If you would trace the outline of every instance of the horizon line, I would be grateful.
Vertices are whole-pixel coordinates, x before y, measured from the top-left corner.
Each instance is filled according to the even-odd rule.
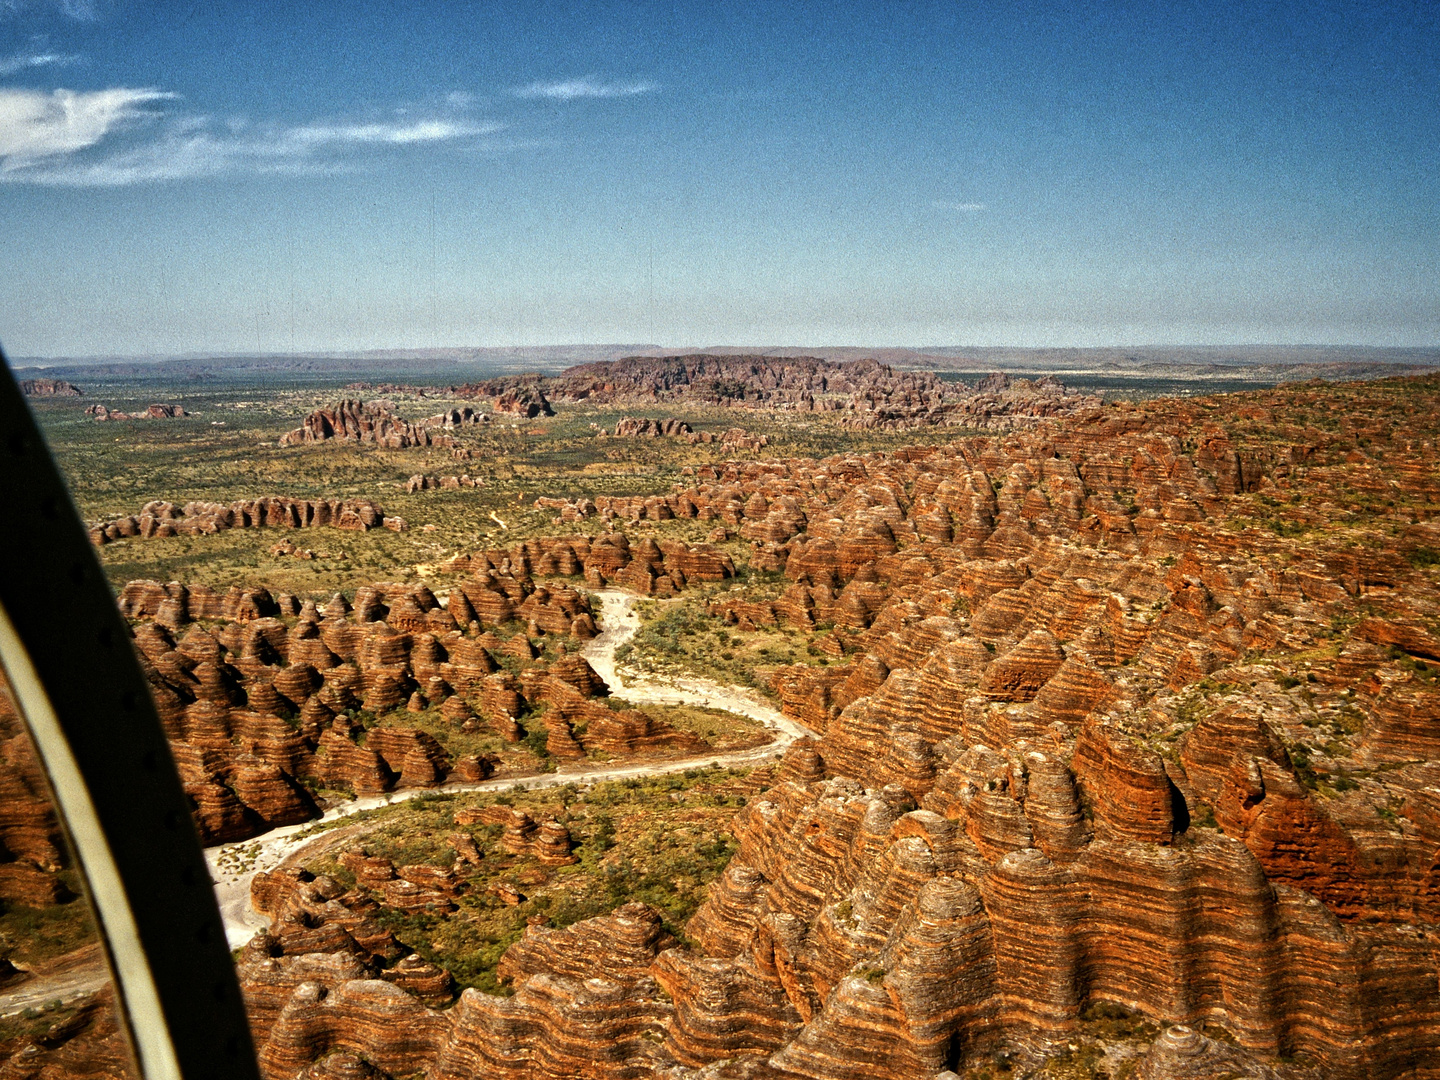
[[[575,341],[535,344],[420,346],[395,346],[360,349],[323,349],[301,350],[198,349],[164,353],[158,352],[5,355],[10,364],[26,361],[85,363],[133,363],[244,358],[267,359],[332,359],[379,358],[403,353],[418,358],[460,353],[530,352],[568,350],[643,350],[676,355],[701,355],[717,350],[764,356],[776,350],[795,350],[928,353],[935,350],[960,351],[1077,352],[1183,350],[1217,351],[1232,350],[1278,350],[1418,352],[1440,352],[1440,343],[1398,345],[1359,342],[1331,343],[1296,341],[1259,341],[1236,343],[1121,342],[1101,345],[1060,345],[937,343],[922,345],[888,344],[878,345],[837,342],[826,344],[742,344],[717,342],[701,345],[674,345],[597,341]]]

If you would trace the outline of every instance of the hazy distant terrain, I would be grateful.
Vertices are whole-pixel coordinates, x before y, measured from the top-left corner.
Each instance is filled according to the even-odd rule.
[[[1440,364],[1440,348],[1384,348],[1364,346],[1257,346],[1173,346],[1060,348],[976,347],[879,348],[840,347],[809,349],[770,347],[760,350],[771,356],[815,356],[832,360],[873,358],[899,368],[922,369],[974,377],[993,371],[1034,375],[1052,374],[1076,386],[1102,386],[1101,380],[1144,378],[1204,382],[1239,380],[1247,384],[1299,381],[1312,378],[1354,379],[1423,373]],[[749,351],[718,346],[705,351],[720,354]]]
[[[973,382],[995,370],[1031,378],[1051,374],[1071,386],[1117,398],[1228,392],[1312,379],[1355,380],[1425,373],[1440,365],[1440,348],[1398,348],[1315,346],[1036,348],[943,346],[914,348],[712,346],[703,351],[718,355],[760,354],[776,357],[813,357],[837,361],[872,358],[901,369],[935,371],[945,378]],[[355,352],[128,357],[10,358],[19,378],[39,375],[95,384],[147,382],[187,383],[274,382],[298,386],[345,381],[456,383],[529,372],[553,374],[575,365],[636,356],[673,356],[695,351],[640,344],[579,344],[522,347],[413,349]]]
[[[528,372],[553,372],[578,363],[611,360],[630,355],[662,355],[667,350],[645,345],[580,345],[527,347],[405,349],[350,352],[299,353],[226,353],[173,356],[113,357],[106,356],[49,358],[10,356],[10,365],[19,371],[42,370],[51,377],[62,371],[80,378],[137,377],[202,378],[239,372],[297,375],[320,374],[328,380],[349,373],[370,378],[435,376],[462,379]]]

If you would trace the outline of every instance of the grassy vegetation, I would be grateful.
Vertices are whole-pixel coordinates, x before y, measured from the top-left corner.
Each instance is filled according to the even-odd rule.
[[[453,817],[460,809],[507,803],[534,816],[550,813],[569,828],[579,861],[570,867],[545,867],[532,857],[507,854],[499,845],[501,826],[464,826],[485,854],[480,866],[468,869],[468,890],[458,899],[459,911],[447,916],[408,914],[384,908],[377,917],[408,947],[450,970],[460,984],[493,993],[505,992],[494,971],[505,949],[520,937],[532,916],[560,928],[639,899],[661,910],[672,933],[679,933],[735,850],[728,823],[745,800],[741,792],[748,770],[698,769],[668,776],[602,783],[585,790],[573,785],[538,791],[425,797],[349,817],[344,824],[363,823],[367,831],[354,845],[403,865],[451,866],[455,856],[445,837],[458,830]],[[338,863],[339,849],[314,859],[308,867],[353,886],[353,876]],[[525,899],[509,906],[492,891],[500,883],[516,888]]]
[[[520,717],[521,726],[526,732],[539,731],[538,752],[534,742],[509,743],[500,737],[485,730],[466,732],[443,717],[438,709],[429,709],[419,713],[411,713],[402,708],[368,721],[366,727],[395,727],[418,728],[434,736],[453,758],[471,755],[490,756],[500,759],[499,769],[521,774],[544,771],[549,764],[548,755],[544,754],[545,730],[539,715]]]
[[[75,897],[66,903],[38,908],[0,901],[0,956],[7,956],[14,962],[27,965],[41,964],[75,950],[95,939],[96,931],[88,905],[81,895],[82,887],[78,873],[67,869],[58,875]]]
[[[269,556],[278,534],[271,530],[234,530],[211,537],[120,541],[102,552],[114,582],[140,577],[197,581],[221,587],[262,578],[273,587],[301,595],[320,595],[380,578],[411,580],[454,551],[504,544],[554,530],[554,512],[533,509],[535,497],[649,494],[686,480],[685,470],[726,459],[718,444],[694,446],[676,439],[601,439],[595,435],[626,413],[677,416],[699,430],[719,431],[737,424],[771,439],[761,457],[819,456],[948,441],[964,433],[954,428],[893,432],[848,430],[824,414],[803,419],[751,410],[700,408],[669,403],[642,410],[560,405],[556,417],[467,429],[458,438],[474,457],[458,461],[446,447],[397,450],[347,443],[281,448],[277,439],[311,410],[345,397],[375,397],[376,391],[346,389],[341,376],[330,386],[296,376],[270,382],[166,381],[160,378],[89,383],[82,399],[37,399],[32,403],[85,518],[93,520],[134,512],[149,498],[232,500],[276,493],[304,497],[370,497],[413,524],[407,534],[309,531],[294,539],[320,556],[311,562]],[[1286,386],[1267,392],[1268,407],[1227,408],[1223,397],[1194,403],[1193,410],[1220,424],[1244,454],[1274,455],[1295,444],[1320,446],[1310,470],[1337,465],[1352,450],[1380,456],[1396,429],[1424,433],[1435,427],[1427,406],[1440,380],[1429,378],[1368,383]],[[1230,524],[1297,538],[1384,523],[1401,511],[1427,517],[1434,508],[1401,491],[1380,495],[1339,483],[1320,485],[1312,496],[1257,494]],[[94,400],[129,411],[156,401],[178,402],[195,415],[180,420],[95,423],[82,412]],[[401,485],[412,473],[477,476],[483,488],[404,494]],[[452,404],[439,388],[424,397],[396,393],[386,397],[401,415],[416,420]],[[689,520],[644,527],[663,535],[699,540],[709,524]],[[1422,547],[1407,557],[1420,569],[1436,565],[1434,550]],[[1353,423],[1359,414],[1377,419],[1362,430]]]
[[[548,730],[544,724],[545,703],[526,709],[517,720],[524,734],[521,742],[510,743],[487,730],[482,719],[475,731],[467,731],[445,719],[438,708],[429,708],[417,713],[400,708],[378,716],[355,709],[349,712],[368,729],[396,727],[417,728],[431,734],[453,758],[476,755],[498,759],[497,771],[501,776],[553,771],[556,764],[547,751]],[[617,696],[599,700],[615,709],[636,709],[675,728],[701,736],[717,753],[764,744],[770,737],[763,725],[738,714],[697,706],[644,703],[636,704]]]
[[[274,589],[319,596],[377,579],[412,580],[452,553],[554,533],[555,512],[532,507],[537,496],[569,498],[653,494],[686,479],[684,469],[721,463],[730,456],[716,444],[691,445],[683,440],[597,438],[597,427],[611,429],[622,415],[678,416],[698,430],[720,431],[740,425],[771,440],[762,457],[820,456],[950,440],[958,431],[856,432],[823,415],[800,421],[748,410],[661,406],[638,410],[559,405],[555,417],[467,428],[456,436],[472,458],[462,461],[443,446],[397,450],[346,442],[281,448],[277,440],[311,411],[346,397],[375,398],[376,392],[289,382],[176,384],[129,382],[86,384],[82,399],[36,399],[32,404],[84,518],[93,521],[135,512],[149,499],[232,501],[277,493],[302,498],[370,497],[412,525],[408,532],[232,530],[208,537],[122,540],[101,550],[113,583],[139,578],[176,579],[222,587],[261,580]],[[95,400],[128,411],[158,401],[181,404],[193,416],[169,421],[94,422],[82,410]],[[412,474],[475,476],[483,487],[404,494],[403,483]],[[457,403],[440,396],[385,395],[401,417],[418,420]],[[686,521],[643,525],[647,532],[691,540],[703,539],[711,523]],[[271,556],[268,551],[282,536],[316,552],[314,561]],[[591,520],[582,531],[597,532],[600,524]]]
[[[4,1059],[6,1049],[40,1041],[53,1028],[59,1029],[89,1005],[89,1000],[82,1000],[65,1003],[56,1000],[48,1002],[39,1008],[32,1008],[0,1019],[0,1060]]]
[[[800,663],[829,664],[829,658],[821,654],[814,643],[819,634],[781,627],[760,628],[754,631],[740,631],[718,617],[707,614],[703,597],[687,596],[679,600],[640,602],[636,607],[642,623],[631,642],[616,651],[617,661],[641,670],[663,674],[695,674],[722,684],[746,685],[771,695],[770,676],[778,666]]]
[[[1418,569],[1425,569],[1440,565],[1440,550],[1424,546],[1416,548],[1407,555],[1410,564]]]
[[[680,730],[691,732],[706,740],[717,751],[735,750],[763,744],[773,738],[762,723],[738,714],[700,706],[643,704],[634,705],[621,699],[612,699],[623,707],[637,709]]]

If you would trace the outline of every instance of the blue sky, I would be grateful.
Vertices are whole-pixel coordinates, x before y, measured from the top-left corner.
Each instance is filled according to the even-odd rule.
[[[578,4],[240,4],[111,0],[0,0],[0,344],[17,357],[604,342],[703,344],[1026,345],[1306,343],[1429,345],[1440,343],[1440,27],[1434,3],[1394,4]]]

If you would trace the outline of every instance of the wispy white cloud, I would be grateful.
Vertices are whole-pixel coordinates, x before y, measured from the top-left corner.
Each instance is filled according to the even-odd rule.
[[[986,210],[986,204],[977,202],[965,202],[950,200],[933,200],[930,206],[934,209],[964,213],[977,213]]]
[[[658,84],[648,81],[612,82],[599,82],[589,77],[559,81],[535,82],[512,91],[517,96],[523,98],[540,98],[564,101],[586,98],[618,98],[635,96],[653,92],[659,89]]]
[[[97,10],[94,0],[0,0],[0,15],[24,15],[34,11],[53,11],[74,21],[87,22],[97,20]]]
[[[171,116],[143,129],[126,121],[154,115],[139,108],[140,103],[175,97],[155,90],[114,90],[85,94],[4,89],[0,94],[0,181],[79,187],[109,187],[241,173],[325,174],[353,168],[363,149],[398,148],[478,139],[502,130],[501,125],[451,116],[381,122],[316,122],[299,125],[254,124],[237,118],[220,121],[204,116]]]
[[[0,58],[0,76],[9,76],[23,71],[54,66],[68,66],[79,62],[80,57],[76,55],[53,53],[18,53],[7,57]]]
[[[0,179],[63,187],[115,187],[217,176],[234,172],[298,174],[332,172],[340,168],[294,152],[266,139],[240,138],[211,130],[209,126],[176,124],[155,140],[104,155],[98,159],[53,161],[10,173],[0,172]]]
[[[141,107],[148,103],[172,98],[176,95],[152,89],[117,88],[91,92],[56,90],[52,92],[23,89],[0,89],[0,174],[35,162],[73,153],[95,145],[118,128],[153,115]]]
[[[313,125],[293,128],[283,134],[284,139],[300,145],[318,146],[326,144],[363,143],[401,145],[445,141],[470,136],[490,134],[501,129],[499,124],[478,124],[441,119],[435,119],[403,124],[361,124]]]

